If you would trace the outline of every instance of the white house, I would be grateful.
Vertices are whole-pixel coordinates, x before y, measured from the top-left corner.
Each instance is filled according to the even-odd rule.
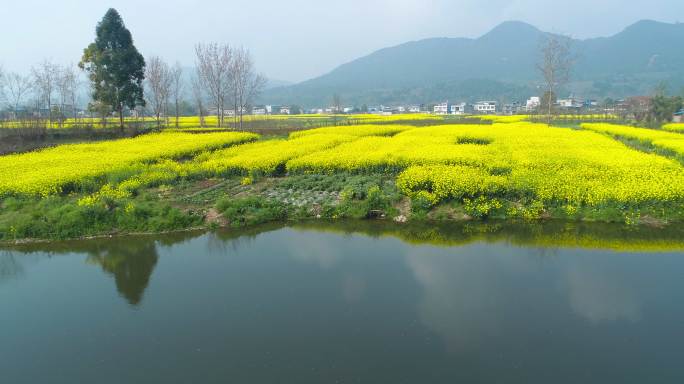
[[[455,115],[462,115],[466,113],[466,103],[462,102],[464,103],[453,104],[449,107],[450,113],[450,114]]]
[[[443,102],[445,103],[441,103],[434,106],[434,114],[440,115],[444,115],[448,114],[448,102]]]
[[[473,108],[476,113],[485,114],[491,114],[496,113],[497,103],[496,101],[481,101],[474,104]]]
[[[409,105],[408,112],[411,113],[417,113],[421,112],[421,107],[418,105],[411,105],[410,107]]]
[[[282,106],[284,107],[280,107],[279,112],[280,114],[285,115],[289,115],[291,114],[291,110],[289,106]]]
[[[528,111],[532,111],[539,107],[541,103],[541,99],[537,96],[534,96],[529,98],[526,102],[525,109]]]
[[[581,100],[576,99],[572,97],[571,97],[567,99],[559,99],[558,101],[558,105],[563,108],[580,108],[583,106],[584,102]]]
[[[265,115],[267,114],[267,110],[266,106],[258,106],[253,108],[252,113],[255,115]]]

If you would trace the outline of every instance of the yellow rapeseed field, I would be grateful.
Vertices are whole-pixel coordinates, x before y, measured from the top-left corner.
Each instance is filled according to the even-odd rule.
[[[599,206],[605,203],[633,204],[684,201],[684,168],[679,162],[662,155],[644,153],[629,147],[611,136],[626,136],[669,148],[684,148],[684,135],[673,133],[602,124],[585,124],[581,130],[555,127],[525,122],[512,122],[487,125],[449,125],[422,127],[391,125],[346,126],[315,129],[293,133],[288,139],[273,139],[247,143],[256,139],[255,134],[224,132],[188,134],[168,133],[147,135],[136,138],[88,144],[66,145],[38,152],[0,157],[0,194],[48,194],[69,191],[96,178],[118,172],[125,176],[100,181],[100,195],[127,195],[141,187],[171,182],[177,179],[232,175],[280,175],[288,173],[386,173],[397,176],[397,186],[406,196],[423,197],[433,203],[449,199],[469,199],[481,196],[520,198],[529,200],[567,204],[569,210],[578,205]]]
[[[283,173],[285,164],[289,160],[314,152],[334,147],[342,143],[354,140],[356,136],[339,134],[315,134],[287,140],[276,139],[238,146],[198,156],[193,163],[191,172],[199,172],[212,175],[233,174],[244,174],[252,172],[257,172],[263,174]]]
[[[684,123],[673,123],[669,124],[665,124],[662,128],[665,130],[675,132],[680,132],[684,133]]]
[[[542,200],[594,205],[609,201],[627,202],[670,201],[684,198],[684,168],[677,162],[658,155],[642,153],[606,136],[592,132],[550,127],[541,124],[523,123],[512,123],[487,126],[459,125],[416,128],[404,131],[392,137],[363,137],[336,147],[290,160],[287,164],[288,171],[313,173],[395,171],[406,169],[398,178],[398,186],[407,194],[428,193],[433,201],[469,196],[506,194],[531,197]]]
[[[614,137],[639,141],[645,144],[651,145],[657,148],[669,151],[675,153],[680,156],[684,156],[684,135],[666,131],[609,124],[592,124],[586,123],[581,125],[585,129],[609,135]]]
[[[258,135],[246,133],[222,132],[206,134],[166,133],[144,135],[134,138],[83,144],[63,145],[44,150],[14,155],[0,156],[0,196],[11,194],[40,195],[48,195],[76,188],[96,178],[138,162],[147,162],[167,158],[175,158],[192,155],[208,150],[246,142],[258,139]]]
[[[341,134],[359,137],[370,136],[391,136],[406,130],[416,128],[412,126],[402,125],[353,125],[351,126],[342,126],[318,128],[294,132],[290,134],[290,138],[298,138],[311,135],[322,134]]]

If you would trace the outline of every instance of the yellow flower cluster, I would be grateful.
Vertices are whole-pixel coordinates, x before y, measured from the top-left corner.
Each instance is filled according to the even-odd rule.
[[[522,123],[512,123],[487,126],[467,125],[435,126],[405,130],[392,137],[362,137],[335,147],[295,158],[287,162],[287,171],[312,173],[396,171],[408,168],[399,176],[398,185],[408,195],[427,190],[434,201],[484,194],[506,194],[521,195],[543,200],[595,205],[608,201],[633,202],[678,200],[684,198],[684,169],[677,162],[658,155],[642,153],[627,147],[618,141],[594,132],[551,127],[542,124]]]
[[[684,133],[684,123],[673,123],[669,124],[665,124],[662,128],[665,130],[675,132],[679,132]]]
[[[491,126],[469,125],[451,125],[449,126],[435,126],[407,129],[391,137],[380,137],[372,136],[364,137],[328,150],[306,155],[288,162],[287,167],[290,172],[329,173],[338,171],[361,172],[400,170],[412,165],[442,164],[480,165],[493,164],[488,144],[493,140]]]
[[[516,123],[526,121],[531,117],[528,115],[512,115],[508,116],[496,115],[476,115],[475,117],[481,120],[486,121],[491,121],[494,123]]]
[[[166,133],[145,135],[134,138],[83,144],[63,145],[48,149],[34,152],[4,156],[0,156],[0,196],[12,194],[39,195],[47,195],[82,188],[93,183],[96,179],[138,163],[191,156],[201,152],[256,140],[258,135],[247,133],[222,132],[205,134]]]
[[[355,136],[340,134],[315,134],[287,140],[277,139],[252,143],[203,154],[194,159],[193,172],[202,172],[209,175],[242,174],[253,172],[267,174],[284,173],[286,161],[310,153],[334,147],[342,143],[354,140]]]
[[[444,199],[451,198],[461,199],[467,196],[495,195],[508,188],[508,180],[502,176],[492,175],[482,168],[462,166],[434,165],[430,166],[411,166],[397,177],[397,186],[408,195],[424,197],[434,204]]]
[[[680,156],[684,156],[684,135],[666,131],[610,124],[593,124],[585,123],[580,126],[585,129],[605,134],[613,137],[640,141],[645,144],[649,144],[660,149],[675,153]]]
[[[392,136],[403,131],[415,128],[415,127],[404,125],[352,125],[350,126],[344,126],[326,127],[293,132],[288,136],[291,138],[299,138],[312,135],[323,134],[341,134],[358,137],[373,136]]]

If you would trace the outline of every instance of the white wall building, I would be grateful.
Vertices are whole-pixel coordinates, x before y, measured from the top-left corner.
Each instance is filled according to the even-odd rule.
[[[455,115],[462,115],[466,113],[466,103],[457,103],[459,104],[454,104],[449,107],[450,113],[450,114]]]
[[[474,104],[473,108],[476,113],[485,114],[491,114],[496,113],[497,103],[496,101],[481,101]]]
[[[409,113],[417,113],[421,112],[421,107],[418,105],[410,105],[408,109]]]
[[[526,101],[525,108],[528,112],[534,110],[540,106],[541,102],[541,101],[540,97],[534,96],[532,97],[531,97]]]
[[[441,103],[434,106],[434,113],[438,115],[444,115],[448,114],[449,110],[448,109],[448,102],[443,102],[445,103]]]
[[[559,99],[558,101],[558,105],[563,108],[580,108],[583,106],[584,102],[581,100],[576,99],[572,97],[571,97],[567,99]]]

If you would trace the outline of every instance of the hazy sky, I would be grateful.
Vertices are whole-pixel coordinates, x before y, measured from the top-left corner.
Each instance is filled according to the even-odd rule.
[[[193,45],[198,42],[225,42],[250,48],[261,71],[271,78],[294,81],[304,80],[325,73],[338,65],[387,46],[429,37],[477,37],[504,20],[521,20],[548,31],[564,33],[581,38],[612,35],[639,19],[652,19],[669,22],[684,21],[684,0],[571,0],[357,0],[335,1],[313,0],[265,1],[205,0],[175,0],[159,1],[137,0],[86,1],[78,0],[2,0],[0,29],[0,65],[15,71],[27,71],[30,66],[46,57],[60,63],[78,62],[83,48],[94,39],[94,27],[110,6],[116,8],[133,34],[136,45],[145,56],[158,55],[171,62],[178,60],[185,65],[193,65]]]

